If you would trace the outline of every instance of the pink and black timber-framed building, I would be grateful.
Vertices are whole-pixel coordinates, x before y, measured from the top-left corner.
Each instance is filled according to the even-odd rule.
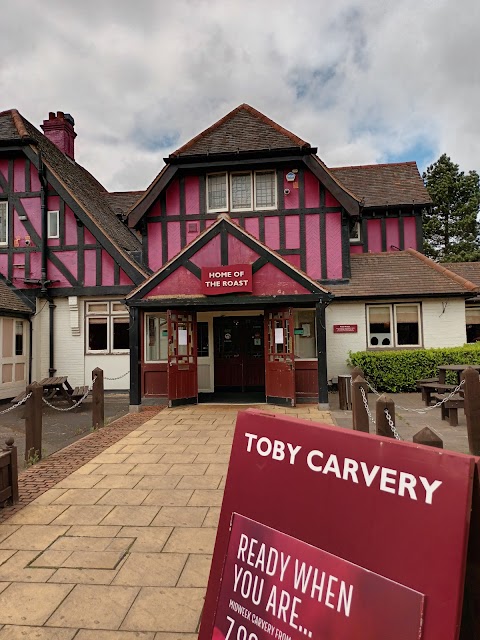
[[[238,395],[272,403],[327,402],[328,381],[347,371],[348,351],[461,345],[477,331],[476,308],[467,301],[476,295],[479,284],[422,256],[422,212],[431,204],[415,162],[328,168],[309,144],[249,106],[243,104],[171,154],[146,191],[110,193],[74,159],[74,120],[63,112],[50,113],[39,131],[15,110],[0,113],[0,277],[22,311],[0,309],[3,348],[14,357],[2,360],[2,385],[11,389],[47,375],[67,375],[73,384],[89,384],[93,367],[103,367],[111,389],[129,389],[132,410],[146,402],[177,404],[205,400],[235,400]]]

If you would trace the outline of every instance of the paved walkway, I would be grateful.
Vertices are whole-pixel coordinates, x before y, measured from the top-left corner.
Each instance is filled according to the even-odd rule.
[[[175,640],[196,638],[211,558],[238,406],[211,406],[165,409],[66,477],[0,525],[0,640]],[[261,406],[267,410],[331,423],[330,414],[308,406],[286,409]]]

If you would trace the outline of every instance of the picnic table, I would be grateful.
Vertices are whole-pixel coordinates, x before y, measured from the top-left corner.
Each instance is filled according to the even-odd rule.
[[[449,365],[440,365],[438,368],[438,382],[441,384],[445,384],[446,378],[446,373],[450,371],[452,372],[456,372],[457,376],[457,384],[459,384],[462,371],[470,367],[480,372],[480,365],[462,364],[451,364]]]

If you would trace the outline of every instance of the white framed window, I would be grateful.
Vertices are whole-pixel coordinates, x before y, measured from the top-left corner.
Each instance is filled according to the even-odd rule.
[[[8,201],[0,201],[0,245],[8,245]]]
[[[212,213],[217,212],[251,210],[265,210],[277,208],[277,195],[276,172],[272,170],[266,171],[221,173],[207,174],[207,211]]]
[[[252,210],[252,175],[250,171],[245,173],[234,173],[230,174],[231,211],[242,210]]]
[[[356,221],[352,223],[351,222],[349,229],[349,240],[351,244],[361,243],[361,226],[360,221]]]
[[[220,212],[228,210],[227,173],[218,173],[216,174],[211,174],[207,175],[207,209],[211,212]]]
[[[255,181],[255,209],[273,209],[277,208],[276,195],[277,190],[276,185],[276,171],[256,171],[254,175]]]
[[[130,320],[127,307],[119,301],[88,301],[85,308],[86,330],[86,353],[110,354],[125,353],[129,351],[129,332]]]
[[[144,356],[146,362],[166,362],[168,358],[168,341],[167,318],[166,313],[145,313],[145,327],[144,336],[145,334]]]
[[[49,209],[47,219],[47,237],[52,239],[59,238],[59,211],[50,211]]]
[[[466,327],[467,343],[475,343],[480,341],[480,306],[470,306],[465,308],[466,316]]]
[[[419,303],[403,303],[401,304],[369,305],[365,308],[367,312],[367,340],[368,348],[390,348],[417,347],[421,346],[421,307]]]

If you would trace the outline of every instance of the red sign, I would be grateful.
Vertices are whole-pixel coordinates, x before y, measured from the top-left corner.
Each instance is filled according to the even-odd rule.
[[[358,329],[358,328],[356,324],[335,324],[337,325],[333,325],[334,334],[335,333],[357,333]]]
[[[252,632],[258,638],[290,638],[294,640],[317,638],[324,640],[351,640],[353,629],[359,630],[354,637],[369,640],[418,640],[421,636],[424,599],[422,595],[385,578],[335,556],[238,514],[234,514],[226,561],[222,579],[221,593],[215,619],[214,640],[220,640],[249,637]]]
[[[212,640],[216,620],[220,634],[231,640],[255,639],[250,632],[260,640],[297,640],[301,634],[320,640],[343,638],[362,640],[377,638],[357,617],[354,598],[371,612],[370,600],[374,603],[377,629],[389,640],[405,640],[418,624],[421,610],[420,593],[425,597],[422,640],[454,640],[458,638],[465,576],[466,551],[472,500],[473,457],[287,417],[248,410],[238,416],[199,639]],[[253,608],[232,595],[231,563],[228,559],[229,542],[232,554],[238,553],[238,537],[242,533],[291,556],[337,578],[335,593],[339,593],[340,580],[353,585],[350,616],[345,616],[345,604],[337,611],[339,601],[331,596],[336,615],[326,612],[326,591],[321,602],[315,601],[289,586],[283,599],[280,618],[278,599],[272,612]],[[224,626],[226,598],[252,612],[265,622],[255,628],[234,612],[235,630]],[[402,624],[387,603],[394,589],[400,606],[407,618]],[[303,600],[301,615],[291,618],[293,597]],[[230,535],[233,513],[257,522],[255,533],[235,514]],[[385,592],[385,605],[378,592],[379,584]],[[260,563],[252,575],[252,586],[260,570]],[[292,628],[291,619],[308,632]],[[307,552],[302,542],[315,548]]]
[[[238,264],[233,265],[214,267],[201,267],[202,293],[205,295],[216,295],[234,293],[251,293],[253,289],[252,272],[252,264]]]

